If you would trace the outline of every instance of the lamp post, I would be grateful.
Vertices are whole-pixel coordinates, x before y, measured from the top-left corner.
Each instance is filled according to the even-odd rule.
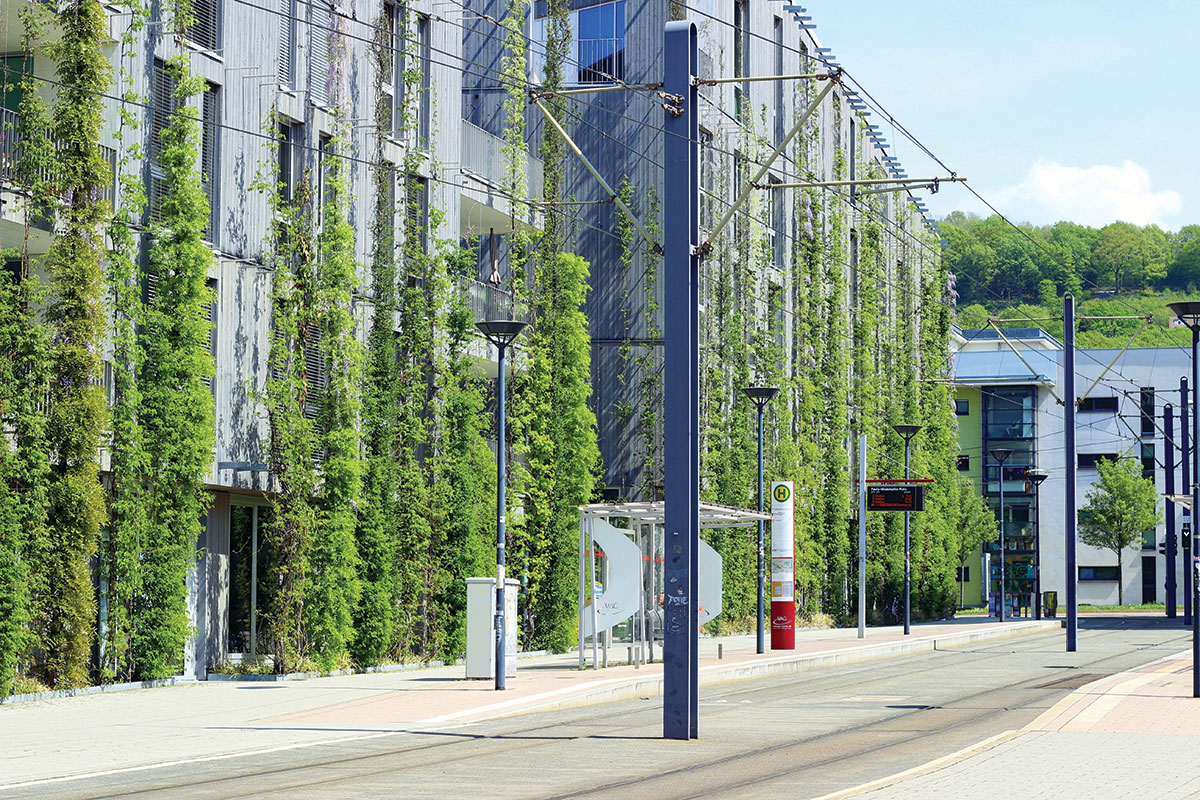
[[[496,639],[495,690],[504,690],[506,669],[505,658],[506,623],[505,570],[506,565],[505,536],[506,439],[505,351],[529,323],[510,320],[487,320],[477,322],[476,327],[498,349],[497,472],[497,567],[496,610],[494,620]]]
[[[1168,307],[1177,318],[1192,331],[1192,379],[1190,383],[1192,390],[1200,396],[1200,344],[1200,301],[1184,301],[1168,304]],[[1197,599],[1200,583],[1196,572],[1200,569],[1200,561],[1195,558],[1200,549],[1192,547],[1193,563],[1185,566],[1191,582],[1193,622],[1193,697],[1200,697],[1200,621],[1196,617],[1200,616],[1200,603]],[[1193,519],[1200,519],[1197,514],[1200,509],[1200,402],[1196,402],[1194,397],[1192,405],[1192,480],[1196,481],[1189,488],[1192,495]]]
[[[763,419],[765,406],[779,391],[778,387],[766,386],[751,386],[743,389],[744,394],[755,404],[757,413],[758,451],[758,511],[762,515],[764,506],[763,489],[764,478],[763,471]],[[764,637],[764,527],[763,520],[759,518],[757,529],[757,600],[756,651],[759,655],[765,652]]]
[[[1040,485],[1048,478],[1049,474],[1046,470],[1031,468],[1027,468],[1025,473],[1026,479],[1032,486],[1034,494],[1035,517],[1033,566],[1034,570],[1032,602],[1035,620],[1041,620],[1040,577]]]
[[[1013,451],[1007,448],[996,448],[988,451],[999,466],[999,609],[1001,622],[1006,621],[1005,608],[1005,539],[1004,516],[1004,482],[1003,465],[1005,460],[1010,457]]]
[[[910,530],[910,512],[904,511],[904,584],[905,606],[903,631],[906,636],[910,634],[911,587]],[[910,479],[910,441],[922,428],[918,425],[894,425],[893,429],[905,439],[905,479]]]

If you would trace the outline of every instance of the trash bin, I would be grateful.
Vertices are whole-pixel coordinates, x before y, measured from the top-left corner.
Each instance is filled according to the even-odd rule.
[[[1047,591],[1042,593],[1043,618],[1055,618],[1058,604],[1056,591]]]

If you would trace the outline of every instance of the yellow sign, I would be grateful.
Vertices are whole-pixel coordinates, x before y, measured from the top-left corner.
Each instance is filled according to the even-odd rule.
[[[788,484],[780,483],[775,486],[773,496],[775,501],[781,503],[787,502],[790,498],[791,488]]]

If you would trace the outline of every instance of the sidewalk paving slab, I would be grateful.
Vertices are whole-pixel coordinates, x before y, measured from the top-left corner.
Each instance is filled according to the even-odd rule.
[[[1200,797],[1200,699],[1192,698],[1192,652],[1188,650],[1140,667],[1093,681],[1069,694],[1021,730],[1010,731],[921,766],[871,783],[826,795],[819,800],[889,800],[918,797],[992,800],[1001,795],[1060,800],[1064,798],[1170,800]]]

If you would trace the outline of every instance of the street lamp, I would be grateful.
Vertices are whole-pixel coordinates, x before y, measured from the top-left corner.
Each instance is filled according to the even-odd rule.
[[[911,583],[910,554],[910,511],[904,511],[904,584],[905,606],[903,631],[905,635],[910,635],[910,611],[911,601],[910,587]],[[905,439],[905,480],[910,479],[910,441],[922,428],[918,425],[894,425],[893,429]]]
[[[763,418],[765,405],[779,392],[778,387],[768,386],[751,386],[743,389],[744,394],[755,404],[757,411],[758,433],[758,512],[762,515],[764,506],[763,491],[764,476],[763,471]],[[764,641],[764,520],[758,519],[757,560],[757,626],[756,653],[761,654],[765,652]]]
[[[1034,532],[1034,561],[1033,596],[1032,600],[1035,620],[1041,620],[1040,575],[1040,486],[1050,475],[1047,470],[1027,468],[1025,474],[1026,479],[1032,486],[1034,493],[1035,521]]]
[[[1004,511],[1004,482],[1003,465],[1005,460],[1012,455],[1013,450],[1006,448],[996,448],[989,451],[995,461],[999,463],[999,552],[1000,559],[999,572],[999,603],[1000,621],[1005,622],[1005,544]]]
[[[505,582],[506,578],[505,531],[506,443],[505,351],[529,323],[511,320],[485,320],[476,323],[476,328],[498,349],[498,403],[497,418],[498,422],[497,445],[497,576],[495,625],[496,641],[495,690],[504,690],[506,669],[505,658],[506,624]]]
[[[1192,390],[1200,397],[1200,350],[1200,301],[1184,301],[1167,304],[1169,308],[1181,322],[1192,331]],[[1193,697],[1200,697],[1200,620],[1200,605],[1196,594],[1200,589],[1200,582],[1196,577],[1196,569],[1200,564],[1200,559],[1196,559],[1198,548],[1192,547],[1193,565],[1186,566],[1192,585],[1193,633]],[[1200,519],[1196,516],[1200,506],[1200,402],[1192,401],[1192,480],[1197,482],[1189,487],[1192,495],[1193,519]]]

